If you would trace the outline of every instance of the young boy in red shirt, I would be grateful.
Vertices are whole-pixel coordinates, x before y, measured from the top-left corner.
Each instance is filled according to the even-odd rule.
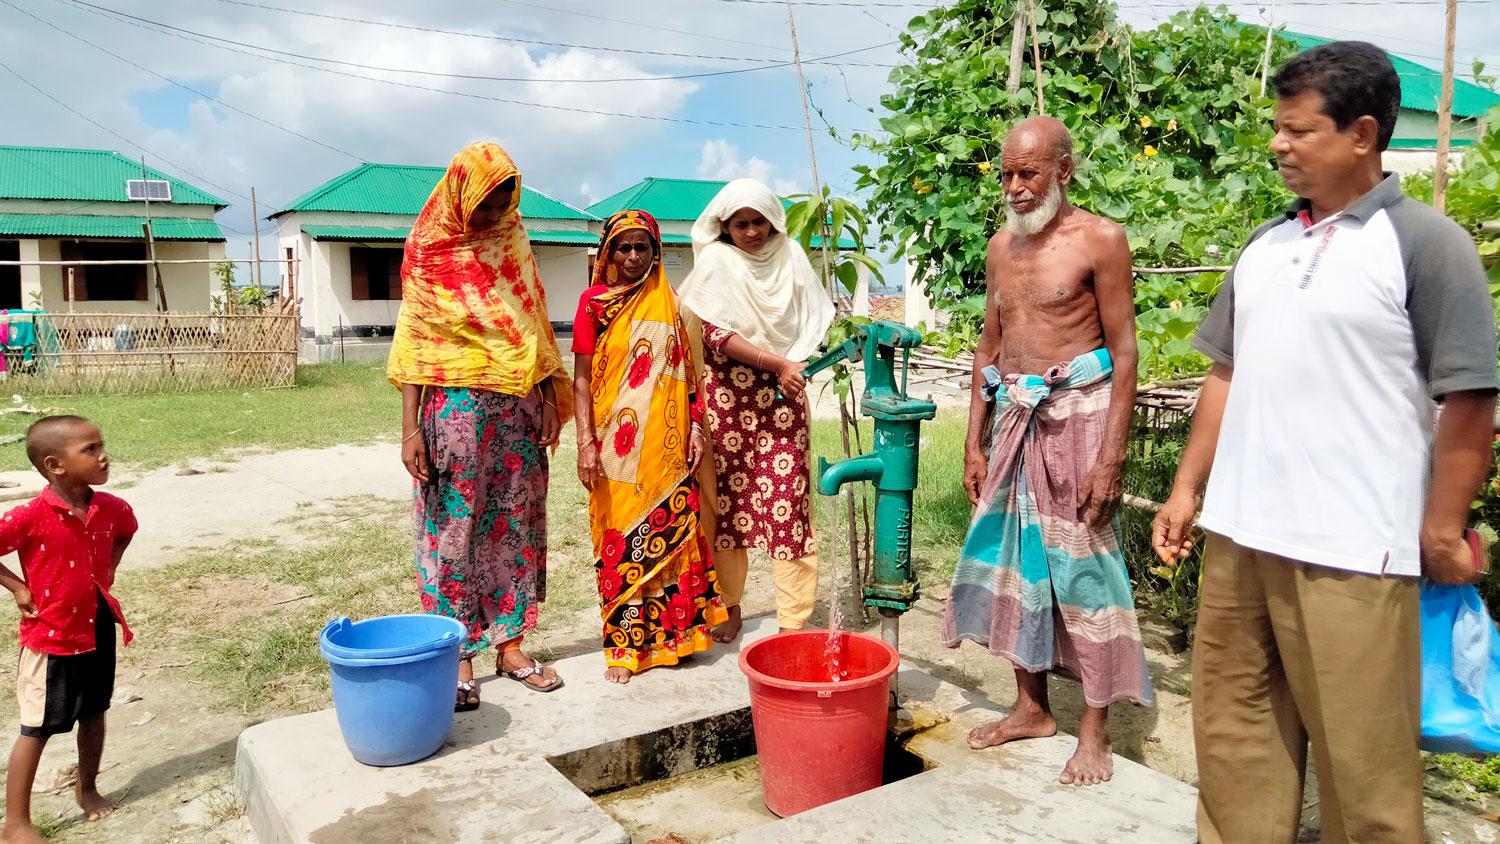
[[[4,842],[43,842],[30,821],[30,795],[43,750],[50,736],[71,731],[77,723],[78,773],[76,800],[90,821],[100,820],[116,808],[96,788],[105,735],[105,712],[110,707],[115,671],[115,624],[120,624],[126,645],[132,638],[117,601],[109,593],[119,563],[138,526],[131,509],[122,499],[91,489],[108,481],[109,463],[99,427],[79,416],[50,416],[35,422],[26,433],[27,456],[49,484],[40,496],[0,517],[0,555],[19,551],[22,577],[0,564],[0,584],[12,592],[20,612],[20,654],[17,683],[22,733],[8,758],[5,821],[0,837]]]

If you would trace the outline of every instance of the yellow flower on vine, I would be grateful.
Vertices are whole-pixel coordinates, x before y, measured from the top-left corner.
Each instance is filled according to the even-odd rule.
[[[1178,127],[1177,121],[1174,119],[1169,119],[1167,126],[1168,132],[1173,132],[1177,131]]]
[[[923,182],[920,177],[915,177],[913,180],[913,188],[916,193],[920,195],[930,194],[933,190],[933,186]]]
[[[1156,157],[1159,151],[1153,146],[1149,144],[1145,146],[1143,151],[1146,157]]]
[[[1151,128],[1153,125],[1153,120],[1148,116],[1143,116],[1140,118],[1139,125],[1144,129]]]
[[[991,171],[992,167],[991,163],[987,161],[978,162],[977,168],[981,174],[986,174]]]

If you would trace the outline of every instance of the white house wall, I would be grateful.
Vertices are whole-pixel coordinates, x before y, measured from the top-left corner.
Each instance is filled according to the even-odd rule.
[[[353,301],[349,256],[351,247],[389,248],[400,251],[402,243],[390,241],[354,242],[315,240],[301,230],[306,226],[343,226],[410,227],[414,222],[414,216],[358,213],[302,212],[280,216],[275,258],[284,258],[289,247],[298,261],[296,291],[300,298],[303,335],[329,339],[337,335],[341,323],[347,331],[357,328],[388,328],[395,325],[400,300]],[[534,245],[533,250],[547,296],[549,321],[571,324],[579,298],[588,283],[588,246]],[[590,231],[589,220],[526,220],[528,228],[543,231]]]
[[[148,267],[148,301],[121,300],[80,301],[69,303],[65,297],[67,268],[59,266],[24,266],[21,273],[22,304],[28,308],[35,306],[34,292],[41,291],[43,309],[57,313],[152,313],[158,310],[155,279]],[[181,312],[205,312],[209,310],[213,280],[211,264],[161,264],[161,273],[169,310]],[[225,256],[224,243],[213,242],[157,241],[157,257],[163,261],[193,259],[222,260]],[[61,239],[55,238],[20,239],[20,259],[24,261],[62,261]]]

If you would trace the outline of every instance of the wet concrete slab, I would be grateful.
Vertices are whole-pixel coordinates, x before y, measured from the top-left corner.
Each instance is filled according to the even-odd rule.
[[[552,694],[531,693],[514,682],[491,677],[480,684],[484,701],[478,712],[458,714],[447,745],[429,760],[396,768],[372,768],[355,762],[342,744],[333,710],[269,721],[246,730],[239,739],[235,777],[253,829],[261,843],[359,844],[438,841],[577,842],[626,844],[677,831],[693,844],[715,839],[743,842],[1025,841],[1030,842],[1192,842],[1195,792],[1191,787],[1117,756],[1114,781],[1091,789],[1060,786],[1055,779],[1074,744],[1066,735],[974,753],[964,743],[968,729],[1005,713],[998,705],[911,668],[901,672],[900,685],[919,729],[907,745],[931,770],[789,819],[777,820],[762,809],[748,738],[748,689],[736,663],[740,645],[775,632],[773,619],[750,620],[738,646],[718,647],[678,668],[648,671],[623,687],[604,682],[602,656],[593,653],[556,663],[568,685]],[[672,824],[692,806],[718,824]],[[642,787],[673,778],[666,787]]]

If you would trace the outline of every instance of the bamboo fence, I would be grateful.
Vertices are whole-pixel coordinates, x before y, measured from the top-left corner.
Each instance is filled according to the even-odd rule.
[[[229,389],[290,387],[296,382],[298,319],[295,308],[255,314],[167,313],[131,314],[85,313],[68,314],[52,313],[34,315],[29,333],[13,325],[5,352],[10,391],[21,394],[38,395],[173,393]]]

